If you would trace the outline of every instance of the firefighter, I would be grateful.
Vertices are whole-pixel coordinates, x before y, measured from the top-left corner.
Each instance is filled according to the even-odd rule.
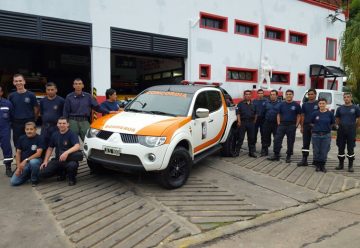
[[[241,151],[240,150],[244,140],[245,133],[247,133],[249,153],[249,156],[254,158],[258,157],[254,154],[255,150],[255,136],[254,138],[255,133],[256,111],[256,106],[252,103],[251,98],[251,90],[244,90],[244,100],[237,105],[237,125],[239,129],[239,139],[237,145],[237,150]]]
[[[11,102],[3,97],[3,93],[4,93],[2,88],[0,85],[0,140],[1,148],[3,152],[4,159],[3,160],[6,170],[5,174],[9,177],[12,177],[11,164],[13,160],[12,153],[12,149],[10,141],[11,135],[11,125],[10,121],[11,117],[11,114],[13,110],[13,106]]]
[[[258,131],[260,130],[261,142],[263,148],[264,146],[264,131],[263,127],[264,121],[264,111],[267,100],[264,96],[264,93],[263,89],[259,89],[258,91],[257,89],[257,99],[253,100],[253,104],[256,106],[257,114],[257,119],[255,125],[255,135],[254,133],[255,141],[255,145],[257,142]],[[262,149],[261,152],[262,153],[266,152]]]
[[[301,119],[300,123],[301,127],[301,132],[303,136],[302,156],[302,160],[296,165],[299,166],[308,166],[308,162],[307,159],[309,155],[310,149],[309,151],[311,141],[312,133],[311,117],[314,112],[318,111],[318,102],[316,99],[316,95],[317,93],[315,89],[309,89],[307,92],[308,97],[308,101],[304,103],[303,102],[302,109]]]
[[[300,105],[294,101],[293,102],[294,91],[289,88],[286,92],[286,100],[282,102],[279,106],[279,110],[277,116],[278,127],[276,133],[274,141],[274,155],[267,159],[273,161],[279,161],[280,157],[280,153],[282,146],[283,139],[286,134],[287,137],[287,150],[286,163],[291,163],[291,156],[293,153],[294,142],[295,142],[296,129],[300,121],[301,109]]]
[[[344,168],[345,152],[345,148],[347,145],[348,170],[350,172],[354,172],[353,166],[353,162],[355,159],[354,149],[355,145],[356,134],[356,130],[360,125],[360,108],[352,103],[352,97],[351,93],[344,93],[344,104],[337,109],[335,117],[336,117],[336,123],[338,126],[336,143],[338,147],[338,153],[339,165],[334,169],[338,170],[342,170]]]

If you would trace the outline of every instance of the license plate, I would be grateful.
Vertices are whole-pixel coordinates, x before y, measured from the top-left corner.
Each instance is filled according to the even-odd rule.
[[[104,149],[104,153],[109,155],[120,156],[120,150],[119,148],[109,147],[105,146]]]

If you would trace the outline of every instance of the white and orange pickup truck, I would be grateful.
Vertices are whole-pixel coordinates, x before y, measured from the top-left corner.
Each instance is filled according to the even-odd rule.
[[[237,156],[238,152],[236,148],[236,117],[235,106],[232,102],[231,98],[223,88],[213,86],[183,85],[162,85],[148,88],[141,93],[132,101],[120,113],[107,115],[93,122],[84,141],[84,150],[88,165],[94,173],[103,167],[114,170],[127,171],[132,170],[157,171],[160,183],[166,188],[172,189],[180,187],[186,183],[193,164],[206,157],[220,150],[223,156]]]

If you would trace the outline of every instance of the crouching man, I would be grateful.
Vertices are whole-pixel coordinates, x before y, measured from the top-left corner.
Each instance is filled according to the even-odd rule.
[[[40,177],[44,178],[51,177],[57,175],[59,181],[65,180],[67,175],[69,180],[68,185],[72,186],[76,184],[76,178],[78,166],[78,161],[69,160],[69,155],[77,151],[79,151],[80,147],[78,136],[73,132],[69,128],[69,120],[65,117],[60,117],[57,122],[57,126],[59,130],[52,135],[50,139],[49,146],[47,149],[44,161],[41,165],[40,170]],[[50,161],[49,160],[55,147],[55,158]]]
[[[25,125],[25,134],[20,137],[17,143],[16,152],[16,162],[17,168],[10,181],[12,186],[16,186],[20,185],[24,183],[29,179],[31,180],[32,186],[37,186],[39,179],[39,170],[41,163],[41,156],[43,149],[44,145],[42,137],[36,133],[36,124],[33,122],[27,122]]]

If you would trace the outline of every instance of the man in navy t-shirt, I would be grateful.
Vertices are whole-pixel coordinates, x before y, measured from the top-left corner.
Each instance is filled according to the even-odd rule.
[[[286,100],[282,102],[279,106],[279,111],[277,115],[277,119],[278,125],[277,132],[274,141],[274,155],[268,159],[272,161],[278,161],[280,158],[280,153],[282,146],[283,139],[286,134],[287,138],[287,150],[286,163],[291,163],[291,156],[293,153],[294,142],[295,142],[296,129],[299,124],[301,116],[301,108],[299,104],[293,101],[294,91],[289,89],[286,92]]]
[[[117,95],[115,90],[110,88],[111,89],[106,90],[106,102],[105,100],[102,104],[101,102],[101,107],[106,110],[110,112],[111,111],[119,111],[120,107],[118,102],[117,99]]]
[[[15,74],[13,77],[13,83],[16,88],[16,92],[11,93],[8,98],[14,107],[12,124],[13,128],[13,141],[15,146],[17,146],[17,143],[20,136],[25,134],[25,123],[32,121],[35,122],[38,116],[39,112],[38,103],[36,97],[34,93],[26,90],[24,86],[26,83],[23,74]]]
[[[17,186],[22,184],[29,179],[31,180],[32,186],[36,186],[38,184],[39,176],[39,170],[41,162],[41,156],[44,146],[44,144],[41,136],[36,133],[36,124],[33,122],[29,122],[25,124],[25,133],[27,134],[20,137],[16,149],[16,162],[17,168],[10,181],[12,186]]]
[[[261,152],[262,154],[265,153],[264,146],[264,131],[263,127],[264,121],[264,114],[265,106],[268,101],[265,97],[264,99],[264,92],[262,89],[258,89],[257,92],[258,98],[253,100],[253,104],[255,105],[257,113],[257,117],[255,125],[255,132],[254,136],[255,140],[255,144],[257,143],[257,139],[259,128],[260,130],[261,140],[262,148]]]
[[[352,97],[351,93],[344,93],[344,100],[345,104],[341,106],[337,109],[335,117],[336,117],[336,122],[339,127],[337,133],[337,138],[336,143],[338,147],[338,154],[339,164],[336,168],[337,170],[341,170],[344,168],[345,152],[345,148],[347,145],[347,155],[349,164],[348,165],[348,172],[354,172],[353,166],[353,162],[355,159],[354,149],[355,145],[356,134],[356,130],[360,125],[360,110],[358,106],[352,104]]]
[[[318,101],[316,101],[316,94],[317,94],[315,89],[310,89],[307,91],[308,97],[308,101],[302,104],[302,116],[300,124],[301,124],[301,132],[303,136],[302,157],[302,161],[301,161],[296,165],[299,166],[306,166],[308,165],[307,158],[309,154],[309,151],[312,134],[312,130],[311,119],[312,113],[318,111]]]
[[[55,83],[51,82],[46,84],[46,96],[40,100],[40,112],[42,119],[42,123],[41,134],[43,137],[45,145],[45,148],[47,148],[51,135],[58,130],[57,123],[58,119],[62,116],[64,103],[65,100],[61,97],[57,95],[57,88]]]
[[[49,146],[47,149],[43,164],[41,166],[41,177],[50,177],[58,174],[58,180],[65,180],[65,175],[67,174],[69,181],[69,186],[72,186],[76,184],[76,178],[78,166],[78,161],[67,161],[69,154],[78,151],[80,148],[79,140],[77,135],[69,129],[69,120],[65,117],[60,117],[57,122],[57,126],[59,130],[52,135],[50,141]],[[50,161],[49,160],[53,152],[55,147],[55,159]]]

